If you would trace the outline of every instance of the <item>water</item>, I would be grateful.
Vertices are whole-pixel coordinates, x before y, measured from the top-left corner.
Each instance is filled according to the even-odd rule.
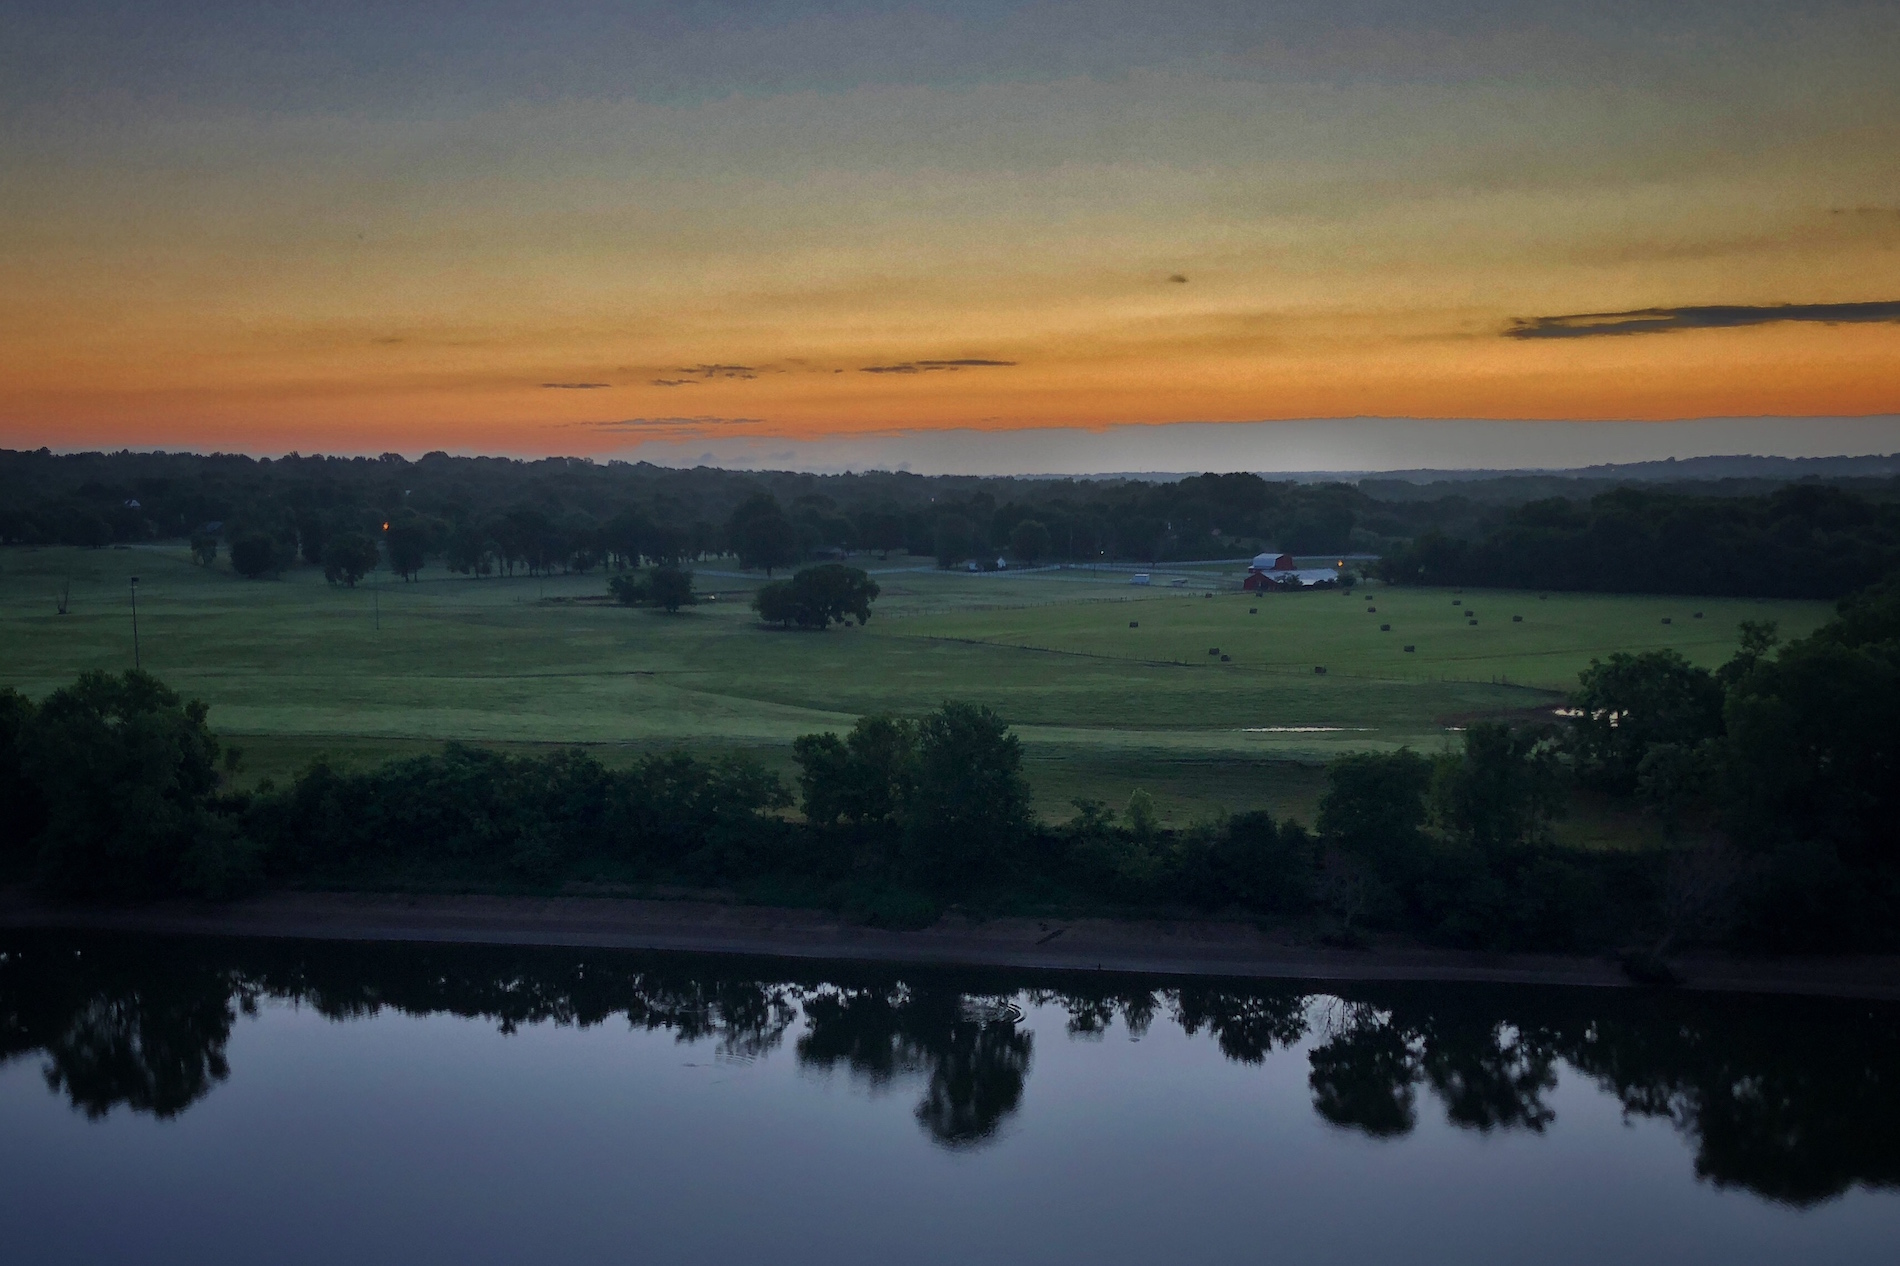
[[[0,1254],[7,1262],[1088,1262],[1877,1262],[1900,1256],[1900,1006],[1860,1002],[1470,986],[1305,987],[504,948],[367,946],[0,934]]]

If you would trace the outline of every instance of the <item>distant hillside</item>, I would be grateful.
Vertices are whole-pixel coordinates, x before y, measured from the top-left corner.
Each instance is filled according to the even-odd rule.
[[[1357,476],[1327,475],[1326,479],[1350,479],[1371,499],[1390,502],[1433,501],[1453,496],[1489,504],[1509,505],[1556,496],[1580,501],[1616,488],[1634,485],[1662,486],[1714,496],[1756,496],[1795,481],[1814,481],[1847,487],[1876,496],[1893,495],[1891,485],[1900,475],[1900,454],[1814,458],[1794,458],[1745,455],[1673,459],[1548,471],[1418,470],[1370,473]]]

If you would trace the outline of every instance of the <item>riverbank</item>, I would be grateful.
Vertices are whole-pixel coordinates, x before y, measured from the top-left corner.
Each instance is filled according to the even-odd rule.
[[[1615,962],[1601,957],[1485,953],[1388,944],[1353,950],[1282,941],[1248,924],[1218,921],[974,919],[951,914],[925,930],[884,930],[855,925],[820,911],[693,902],[584,897],[411,896],[374,894],[274,893],[223,904],[172,902],[121,908],[48,905],[16,891],[0,893],[0,927],[111,931],[187,935],[591,947],[899,963],[994,966],[1055,970],[1322,981],[1443,981],[1634,987]],[[1748,959],[1697,953],[1674,961],[1686,989],[1900,999],[1900,957]]]

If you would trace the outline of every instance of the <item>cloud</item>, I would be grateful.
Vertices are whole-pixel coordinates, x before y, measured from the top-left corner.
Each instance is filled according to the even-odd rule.
[[[942,371],[954,372],[965,368],[988,367],[1012,367],[1018,363],[1013,361],[977,358],[960,358],[944,360],[925,360],[861,367],[859,372],[878,374],[911,374]]]
[[[719,379],[738,379],[747,380],[756,378],[760,370],[752,366],[732,364],[702,364],[697,366],[683,367],[677,370],[679,374],[706,380]]]
[[[706,415],[697,416],[645,417],[579,424],[595,430],[608,431],[693,430],[698,428],[754,425],[762,423],[765,419],[748,417],[726,417]]]
[[[1168,282],[1176,284],[1187,284],[1189,279],[1186,275],[1179,273],[1173,273],[1167,279]]]
[[[699,385],[698,380],[688,379],[673,379],[658,378],[650,380],[650,385],[661,387],[675,387]]]
[[[539,385],[545,389],[572,390],[589,390],[610,388],[613,384],[598,382],[544,382]]]
[[[1783,322],[1850,323],[1900,322],[1900,300],[1851,303],[1755,305],[1716,305],[1642,309],[1617,312],[1564,315],[1516,319],[1504,335],[1516,339],[1571,338],[1667,332],[1698,329],[1730,328]]]

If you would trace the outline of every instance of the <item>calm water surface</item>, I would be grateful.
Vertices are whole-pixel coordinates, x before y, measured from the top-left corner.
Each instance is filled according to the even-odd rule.
[[[1500,987],[1313,987],[833,965],[584,951],[263,943],[0,934],[0,1257],[9,1262],[824,1262],[1881,1262],[1900,1261],[1900,1009],[1889,1004]]]

